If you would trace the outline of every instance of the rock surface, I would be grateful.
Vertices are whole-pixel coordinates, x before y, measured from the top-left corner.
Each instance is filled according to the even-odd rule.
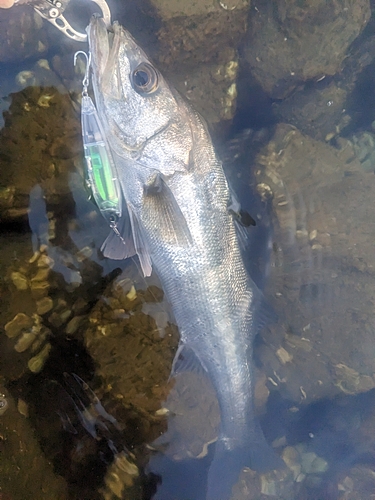
[[[160,47],[158,58],[165,75],[178,90],[190,100],[193,105],[205,118],[210,123],[215,123],[232,119],[235,113],[237,92],[236,85],[236,79],[238,75],[239,63],[237,50],[246,31],[247,25],[247,17],[250,4],[250,0],[231,0],[230,2],[210,0],[184,3],[172,0],[166,2],[159,0],[153,0],[153,4],[162,22],[162,26],[158,33]]]
[[[328,3],[322,0],[309,0],[301,2],[295,0],[287,2],[280,0],[275,3],[268,0],[255,5],[249,20],[249,37],[245,56],[257,81],[273,99],[283,99],[300,83],[327,75],[333,75],[339,71],[348,48],[370,19],[370,5],[368,0],[342,0]]]
[[[43,28],[44,24],[42,18],[29,6],[18,6],[8,10],[2,9],[0,15],[0,63],[15,63],[31,57],[37,57],[46,54],[49,48],[48,38]]]
[[[259,157],[257,170],[258,188],[262,195],[271,198],[275,216],[274,265],[270,281],[274,304],[282,319],[283,326],[271,330],[266,336],[268,347],[261,348],[261,356],[268,373],[269,380],[286,399],[297,404],[307,404],[321,398],[332,397],[340,393],[355,394],[375,387],[375,372],[373,334],[371,323],[375,293],[373,283],[375,264],[372,242],[375,236],[371,216],[375,185],[375,176],[365,171],[355,157],[351,143],[343,139],[339,150],[313,140],[289,125],[279,124],[273,139]]]
[[[25,500],[65,500],[68,496],[68,488],[63,478],[55,474],[52,465],[44,456],[29,421],[18,411],[16,402],[5,388],[0,385],[0,393],[6,397],[8,406],[7,411],[0,415],[0,431],[1,465],[0,486],[1,496],[11,499],[16,498],[21,498]]]

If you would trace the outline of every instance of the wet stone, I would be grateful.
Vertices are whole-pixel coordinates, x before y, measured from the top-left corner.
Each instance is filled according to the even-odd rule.
[[[262,347],[259,353],[267,375],[285,398],[298,405],[341,394],[356,394],[367,391],[375,386],[375,365],[373,353],[373,330],[370,326],[373,313],[372,298],[374,294],[373,270],[375,266],[373,247],[374,225],[369,223],[375,190],[374,175],[364,173],[349,141],[342,142],[342,149],[314,140],[288,125],[278,124],[272,139],[256,158],[255,174],[258,183],[263,182],[271,187],[275,197],[270,201],[275,222],[274,245],[274,260],[282,264],[273,266],[269,277],[267,295],[277,297],[275,308],[285,322],[287,329],[279,323],[262,334],[267,345],[273,346],[271,355]],[[293,358],[287,364],[275,354],[282,346]],[[288,198],[288,204],[280,207],[277,201]]]
[[[56,312],[61,312],[66,309],[68,305],[66,300],[63,298],[58,298],[55,309]]]
[[[65,310],[60,313],[60,318],[63,324],[67,322],[71,315],[72,314],[70,310]]]
[[[48,321],[53,327],[58,328],[62,326],[64,322],[64,321],[60,314],[56,312],[54,312],[48,317]]]
[[[293,360],[293,356],[286,350],[282,347],[276,351],[276,355],[277,355],[282,364],[285,364],[292,361]]]
[[[2,394],[0,394],[0,416],[4,415],[7,410],[9,406],[7,398]]]
[[[53,259],[48,256],[44,254],[42,254],[38,260],[37,265],[40,268],[50,268],[52,267],[54,263]]]
[[[37,313],[40,315],[43,315],[49,312],[53,307],[53,300],[49,297],[48,296],[41,299],[36,302],[37,309]]]
[[[136,289],[135,289],[134,285],[133,285],[130,290],[126,295],[126,298],[131,302],[136,299],[137,295]]]
[[[51,331],[50,330],[46,328],[42,328],[41,332],[37,335],[37,337],[33,343],[32,344],[30,350],[33,354],[39,352],[40,349],[45,342],[47,338],[51,333]]]
[[[291,473],[287,468],[277,471],[273,471],[262,475],[250,469],[246,468],[240,473],[240,480],[233,489],[231,500],[264,500],[277,498],[277,500],[290,500],[298,497],[296,495],[298,489],[293,481]]]
[[[16,402],[8,392],[0,387],[0,404],[5,398],[7,409],[0,417],[1,471],[1,492],[0,497],[4,500],[32,500],[61,500],[69,498],[68,488],[62,476],[55,473],[51,462],[46,457],[39,444],[34,427],[30,426],[30,422],[27,418],[27,409],[20,401]]]
[[[36,282],[45,282],[48,278],[50,274],[50,270],[47,266],[47,268],[41,267],[37,272],[35,276],[31,279],[31,283],[32,285]]]
[[[275,480],[271,478],[266,475],[261,475],[261,493],[267,496],[276,496],[277,494],[277,490]]]
[[[36,338],[36,334],[32,332],[28,333],[29,332],[25,332],[20,338],[17,342],[14,348],[16,351],[20,353],[26,351],[32,344],[35,340]]]
[[[365,465],[359,465],[352,468],[342,480],[338,484],[339,495],[338,500],[373,500],[375,488],[375,473],[372,468]]]
[[[288,468],[293,472],[294,480],[296,480],[299,476],[301,472],[300,454],[296,448],[289,446],[283,450],[282,457]]]
[[[13,338],[17,336],[24,330],[31,328],[33,324],[33,319],[23,313],[18,313],[13,319],[5,325],[5,330],[6,334],[9,338]]]
[[[82,282],[82,278],[80,272],[75,270],[70,270],[69,273],[68,280],[72,287],[73,288],[77,288]]]
[[[132,461],[131,457],[122,452],[122,453],[116,456],[114,461],[109,467],[104,480],[105,485],[101,490],[104,500],[112,500],[124,498],[131,498],[135,500],[140,499],[140,494],[136,492],[134,486],[139,475],[139,471],[136,465]]]
[[[18,399],[17,408],[18,412],[22,415],[27,418],[29,416],[29,412],[28,405],[22,398]]]
[[[366,0],[343,0],[340,5],[330,2],[307,0],[303,2],[276,2],[273,8],[269,8],[268,2],[261,2],[249,20],[249,37],[246,44],[245,57],[251,67],[251,72],[262,87],[275,99],[282,99],[291,94],[292,90],[300,83],[312,79],[317,79],[323,75],[333,75],[340,71],[349,46],[365,27],[370,18],[370,3]],[[329,43],[330,51],[323,50]]]
[[[32,264],[37,261],[41,254],[42,253],[38,250],[36,251],[35,251],[33,255],[29,260],[29,264]]]
[[[42,298],[46,296],[48,293],[50,286],[51,285],[47,282],[40,282],[36,281],[31,283],[31,289],[32,297],[37,300]]]
[[[69,335],[73,335],[78,329],[81,325],[85,318],[85,316],[81,315],[83,316],[76,316],[69,321],[66,327],[66,334]]]
[[[11,279],[13,283],[18,290],[24,290],[28,289],[28,281],[26,277],[22,273],[18,272],[12,272],[11,275]]]
[[[318,456],[313,452],[306,452],[308,453],[303,453],[301,457],[301,462],[302,472],[306,474],[308,474],[312,472],[312,465],[315,460]]]
[[[72,310],[77,314],[81,314],[88,311],[88,310],[90,306],[88,302],[83,297],[79,297],[73,305]]]
[[[48,41],[41,17],[31,9],[24,6],[16,6],[18,7],[7,10],[2,9],[0,20],[0,63],[14,63],[25,60],[29,57],[34,57],[39,55],[48,51]]]
[[[233,3],[228,7],[225,2],[212,1],[186,2],[151,0],[162,19],[162,26],[158,33],[160,48],[158,54],[161,70],[176,89],[186,96],[197,111],[201,113],[209,123],[215,123],[233,118],[236,107],[237,92],[236,83],[238,67],[238,58],[237,49],[241,42],[246,29],[250,1],[246,0]]]
[[[76,257],[78,262],[81,262],[91,257],[93,253],[93,249],[87,246],[83,248],[78,252],[77,251]]]
[[[361,392],[365,392],[374,388],[375,382],[373,378],[369,376],[365,375],[361,375],[355,370],[349,367],[342,363],[340,363],[334,366],[334,370],[336,379],[336,385],[346,394],[355,394]]]
[[[323,473],[327,471],[329,466],[327,461],[321,457],[317,456],[314,461],[310,464],[310,469],[309,473],[315,474],[319,473]]]
[[[114,294],[118,295],[122,295],[127,293],[130,289],[133,284],[133,280],[127,277],[123,278],[125,277],[120,276],[113,282],[111,287]]]
[[[46,344],[44,348],[35,356],[29,360],[28,365],[29,370],[33,373],[39,373],[42,369],[48,357],[49,353],[51,349],[51,344]]]

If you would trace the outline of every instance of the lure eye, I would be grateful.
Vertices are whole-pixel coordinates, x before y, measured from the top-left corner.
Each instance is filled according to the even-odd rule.
[[[153,92],[157,89],[158,85],[158,72],[154,67],[147,63],[142,63],[133,71],[131,80],[134,89],[139,93],[144,93],[148,94]]]

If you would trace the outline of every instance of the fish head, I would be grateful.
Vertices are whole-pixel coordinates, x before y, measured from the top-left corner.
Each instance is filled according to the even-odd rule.
[[[189,122],[183,115],[187,108],[175,90],[171,88],[135,41],[129,32],[116,22],[108,29],[103,19],[94,16],[87,29],[91,58],[92,78],[97,109],[105,130],[109,144],[115,153],[127,159],[136,157],[145,167],[150,166],[154,169],[163,171],[163,165],[174,163],[174,169],[181,170],[188,165],[192,140]],[[158,151],[162,153],[158,157]]]

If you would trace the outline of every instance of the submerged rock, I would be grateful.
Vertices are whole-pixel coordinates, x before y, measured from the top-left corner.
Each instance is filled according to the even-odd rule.
[[[68,94],[60,94],[55,88],[29,87],[13,96],[9,111],[4,112],[5,126],[0,132],[0,146],[2,153],[0,160],[0,185],[5,187],[8,194],[0,197],[0,221],[19,219],[27,219],[30,198],[33,194],[35,186],[39,185],[46,203],[66,205],[70,194],[68,183],[69,173],[75,169],[74,159],[80,151],[81,145],[80,125]],[[48,220],[43,222],[48,226]]]
[[[274,250],[274,263],[269,281],[271,294],[275,297],[274,304],[282,320],[278,326],[273,326],[263,337],[268,345],[260,348],[259,352],[270,382],[288,400],[298,405],[343,393],[355,394],[375,387],[375,370],[371,305],[375,292],[373,276],[375,267],[373,245],[375,226],[370,223],[375,189],[375,177],[364,171],[355,156],[351,144],[345,140],[340,141],[340,149],[336,149],[305,136],[291,126],[280,124],[277,128],[273,139],[257,158],[256,174],[259,184],[269,186],[275,219]],[[288,353],[279,357],[280,348]]]
[[[127,498],[137,500],[141,500],[142,496],[138,484],[140,472],[138,468],[124,452],[115,457],[115,459],[108,469],[108,470],[104,479],[105,486],[99,490],[105,500],[113,500]]]
[[[4,328],[7,335],[10,338],[16,337],[24,330],[30,329],[34,323],[32,318],[27,315],[23,313],[18,313],[11,321],[6,324]]]
[[[18,6],[8,10],[1,9],[0,14],[0,63],[15,63],[30,57],[33,57],[47,53],[49,46],[48,40],[43,25],[43,20],[30,6]]]
[[[7,412],[0,412],[1,460],[1,492],[12,498],[51,500],[66,500],[69,495],[67,485],[61,476],[56,475],[51,464],[44,456],[28,419],[17,410],[17,405],[7,390],[1,387],[0,392],[6,398],[7,406]]]
[[[169,376],[178,341],[176,328],[169,321],[163,332],[159,329],[153,317],[143,312],[143,307],[148,304],[147,295],[154,301],[161,300],[162,296],[156,288],[150,287],[146,291],[138,290],[134,295],[134,288],[131,282],[120,278],[110,285],[89,315],[89,325],[84,332],[84,343],[97,367],[97,374],[102,380],[109,399],[116,403],[117,411],[131,407],[138,413],[139,424],[137,440],[148,442],[157,437],[160,426],[164,426],[162,418],[156,414],[170,389]],[[159,305],[160,309],[165,309],[165,305]]]
[[[158,33],[160,48],[158,53],[161,69],[167,78],[193,105],[205,118],[210,124],[233,119],[236,108],[237,89],[236,84],[239,67],[239,58],[237,50],[246,31],[248,11],[250,4],[250,0],[237,0],[229,2],[210,1],[192,2],[178,2],[153,0],[152,3],[162,21],[162,26]]]
[[[343,0],[339,2],[311,1],[300,2],[296,1],[287,2],[283,1],[272,2],[268,0],[260,3],[250,17],[249,24],[249,36],[245,56],[258,83],[272,98],[283,99],[301,83],[327,75],[333,75],[340,70],[349,46],[365,27],[370,18],[370,4],[368,0]]]

